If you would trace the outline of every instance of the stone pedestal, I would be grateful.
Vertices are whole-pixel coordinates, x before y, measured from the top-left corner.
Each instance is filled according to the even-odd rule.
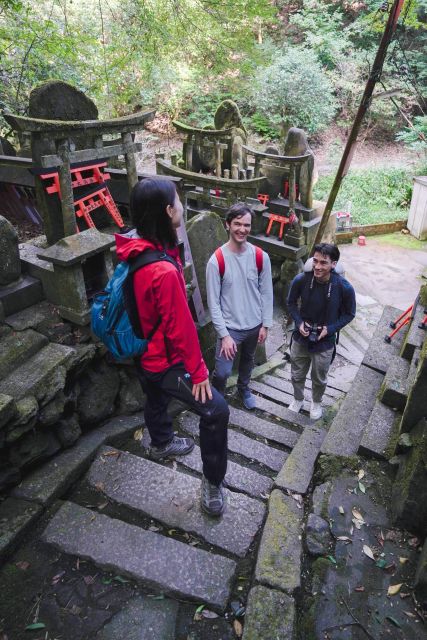
[[[110,248],[114,245],[113,237],[92,228],[77,234],[64,238],[45,250],[41,250],[38,254],[39,258],[53,264],[53,279],[55,283],[56,297],[55,302],[62,317],[80,325],[88,324],[90,317],[90,308],[88,302],[88,292],[99,290],[106,284],[113,272],[113,265]]]

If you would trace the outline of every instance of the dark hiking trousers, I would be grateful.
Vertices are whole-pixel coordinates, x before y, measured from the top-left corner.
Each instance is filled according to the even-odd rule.
[[[152,445],[158,447],[166,445],[173,437],[174,433],[172,420],[167,412],[167,406],[172,396],[188,405],[190,409],[200,416],[200,445],[204,476],[213,484],[218,486],[224,479],[227,466],[227,428],[229,417],[229,409],[226,402],[216,389],[212,388],[212,400],[207,399],[205,403],[196,402],[192,394],[192,383],[189,375],[182,364],[178,364],[160,373],[154,373],[144,370],[137,366],[137,370],[141,385],[147,397],[144,413],[145,422],[151,438]]]

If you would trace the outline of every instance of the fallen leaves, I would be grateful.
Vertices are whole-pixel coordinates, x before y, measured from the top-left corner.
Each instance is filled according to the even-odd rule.
[[[365,591],[365,587],[362,585],[355,587],[354,591],[357,592],[363,592]]]
[[[133,435],[134,440],[137,441],[137,442],[142,440],[143,438],[143,428],[136,430]]]
[[[339,506],[339,513],[343,515],[345,514],[345,510],[344,510],[343,506]]]
[[[27,561],[20,561],[15,563],[15,566],[20,569],[24,571],[27,570],[30,565],[31,564]]]
[[[359,481],[363,479],[365,476],[365,471],[362,469],[358,471],[358,479]]]
[[[400,584],[390,585],[388,588],[387,595],[392,596],[398,594],[403,584],[404,583],[398,583]]]
[[[25,630],[30,630],[28,631],[35,630],[43,629],[47,626],[42,622],[37,622],[30,624],[25,627]]]
[[[241,637],[243,633],[243,629],[242,625],[239,620],[234,620],[233,624],[233,628],[236,635],[239,639]]]
[[[61,572],[54,576],[51,581],[51,585],[55,585],[59,583],[64,575],[65,575],[65,571],[61,571]]]
[[[337,536],[337,540],[345,542],[347,544],[351,543],[353,542],[351,538],[347,536]]]
[[[363,553],[368,557],[374,561],[375,561],[375,557],[373,552],[371,548],[367,545],[363,545]]]
[[[408,563],[408,558],[406,557],[399,557],[399,561],[402,565],[406,563],[407,561]]]

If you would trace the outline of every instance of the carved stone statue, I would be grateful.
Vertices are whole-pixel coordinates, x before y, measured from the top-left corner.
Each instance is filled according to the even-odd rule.
[[[311,209],[313,205],[313,196],[312,194],[314,185],[317,180],[317,171],[315,165],[315,160],[313,152],[309,146],[305,132],[301,128],[292,127],[288,132],[284,146],[284,156],[297,156],[309,153],[311,157],[305,162],[297,172],[296,180],[299,185],[300,202],[304,206]]]

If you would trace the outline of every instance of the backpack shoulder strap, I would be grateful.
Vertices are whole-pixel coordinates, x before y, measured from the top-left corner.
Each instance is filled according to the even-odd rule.
[[[149,250],[139,254],[129,262],[129,274],[134,274],[138,270],[143,267],[156,262],[164,261],[168,262],[172,264],[179,270],[178,265],[174,259],[163,251],[159,250]]]
[[[222,280],[224,276],[225,270],[225,261],[223,253],[220,247],[216,249],[215,254],[218,264],[218,266],[220,278]]]
[[[255,248],[255,255],[256,263],[258,274],[259,275],[261,274],[263,267],[263,252],[261,248],[257,246]]]

